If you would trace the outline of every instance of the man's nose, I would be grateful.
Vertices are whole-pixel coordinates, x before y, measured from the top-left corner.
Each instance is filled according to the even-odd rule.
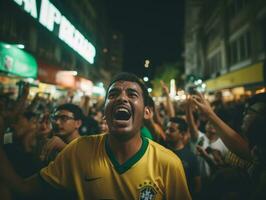
[[[124,91],[122,91],[118,97],[118,100],[125,102],[129,101],[128,100],[128,96],[126,92]]]
[[[60,118],[56,118],[58,119],[55,119],[53,123],[57,125],[61,123],[61,119]]]

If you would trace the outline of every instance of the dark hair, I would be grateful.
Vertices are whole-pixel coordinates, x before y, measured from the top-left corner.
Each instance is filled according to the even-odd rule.
[[[134,82],[138,84],[142,90],[143,95],[144,105],[147,106],[148,104],[148,102],[149,94],[145,85],[143,81],[134,74],[125,72],[120,72],[122,73],[117,74],[111,81],[107,88],[107,93],[112,85],[116,82],[121,81],[125,81]],[[107,97],[107,95],[106,94],[105,101]]]
[[[187,132],[188,128],[188,124],[187,123],[183,118],[179,117],[173,117],[169,119],[169,121],[175,123],[179,125],[179,130],[182,134],[183,133]]]
[[[155,105],[154,101],[150,95],[148,95],[147,106],[151,107],[151,108],[155,109]]]
[[[37,118],[38,116],[38,114],[34,112],[30,111],[27,111],[23,113],[23,115],[27,120],[31,120],[33,118]]]
[[[84,116],[83,112],[80,107],[74,104],[68,103],[60,105],[56,108],[55,107],[54,113],[61,110],[66,110],[72,113],[73,113],[75,119],[78,120],[84,120]]]
[[[260,113],[263,116],[265,116],[266,108],[266,93],[261,93],[257,94],[253,96],[247,100],[247,106],[249,107],[256,103],[261,103],[265,105]]]
[[[193,114],[193,117],[196,122],[199,120],[199,113],[196,111],[195,111],[191,114]]]

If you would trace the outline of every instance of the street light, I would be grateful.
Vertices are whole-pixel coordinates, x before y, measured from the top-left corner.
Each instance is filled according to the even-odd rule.
[[[24,49],[26,47],[22,44],[17,44],[16,46],[20,49]]]
[[[148,68],[150,63],[151,62],[147,59],[146,59],[144,64],[145,68]]]
[[[150,81],[149,80],[149,78],[145,76],[144,78],[143,76],[143,80],[146,82]]]

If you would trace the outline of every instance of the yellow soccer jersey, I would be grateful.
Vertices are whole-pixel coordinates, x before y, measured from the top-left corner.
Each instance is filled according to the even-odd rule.
[[[45,168],[41,169],[41,176],[47,182],[56,187],[77,191],[78,199],[110,199],[123,200],[127,199],[142,200],[159,200],[163,199],[172,200],[182,200],[191,199],[188,189],[184,172],[181,162],[175,154],[158,144],[143,137],[143,142],[140,150],[131,158],[125,163],[121,165],[117,162],[108,145],[107,141],[108,135],[103,133],[102,135],[82,137],[69,144],[57,157],[54,162],[52,162]]]

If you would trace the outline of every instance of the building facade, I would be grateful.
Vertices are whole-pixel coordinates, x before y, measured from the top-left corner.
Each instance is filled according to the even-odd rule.
[[[261,89],[265,90],[265,69],[266,47],[266,2],[262,0],[220,0],[216,1],[206,0],[187,0],[186,5],[185,50],[185,61],[186,75],[196,77],[205,81],[207,91],[215,91],[225,89],[231,89],[240,88],[241,92],[249,91],[254,92]]]
[[[71,1],[49,0],[1,0],[0,5],[0,41],[11,45],[20,44],[24,45],[24,51],[30,53],[36,60],[38,64],[38,71],[49,76],[49,74],[59,70],[70,71],[76,71],[79,77],[90,80],[94,83],[103,82],[110,79],[116,72],[121,70],[122,66],[122,61],[114,67],[110,67],[110,58],[105,56],[104,49],[109,49],[109,52],[113,52],[111,46],[115,43],[112,39],[113,33],[109,24],[105,8],[104,1],[88,0]],[[116,46],[115,52],[120,52],[116,60],[122,60],[122,38],[118,41],[120,50]],[[52,71],[44,72],[49,68],[53,68]],[[40,80],[45,82],[47,80]],[[43,79],[49,79],[49,77]]]

